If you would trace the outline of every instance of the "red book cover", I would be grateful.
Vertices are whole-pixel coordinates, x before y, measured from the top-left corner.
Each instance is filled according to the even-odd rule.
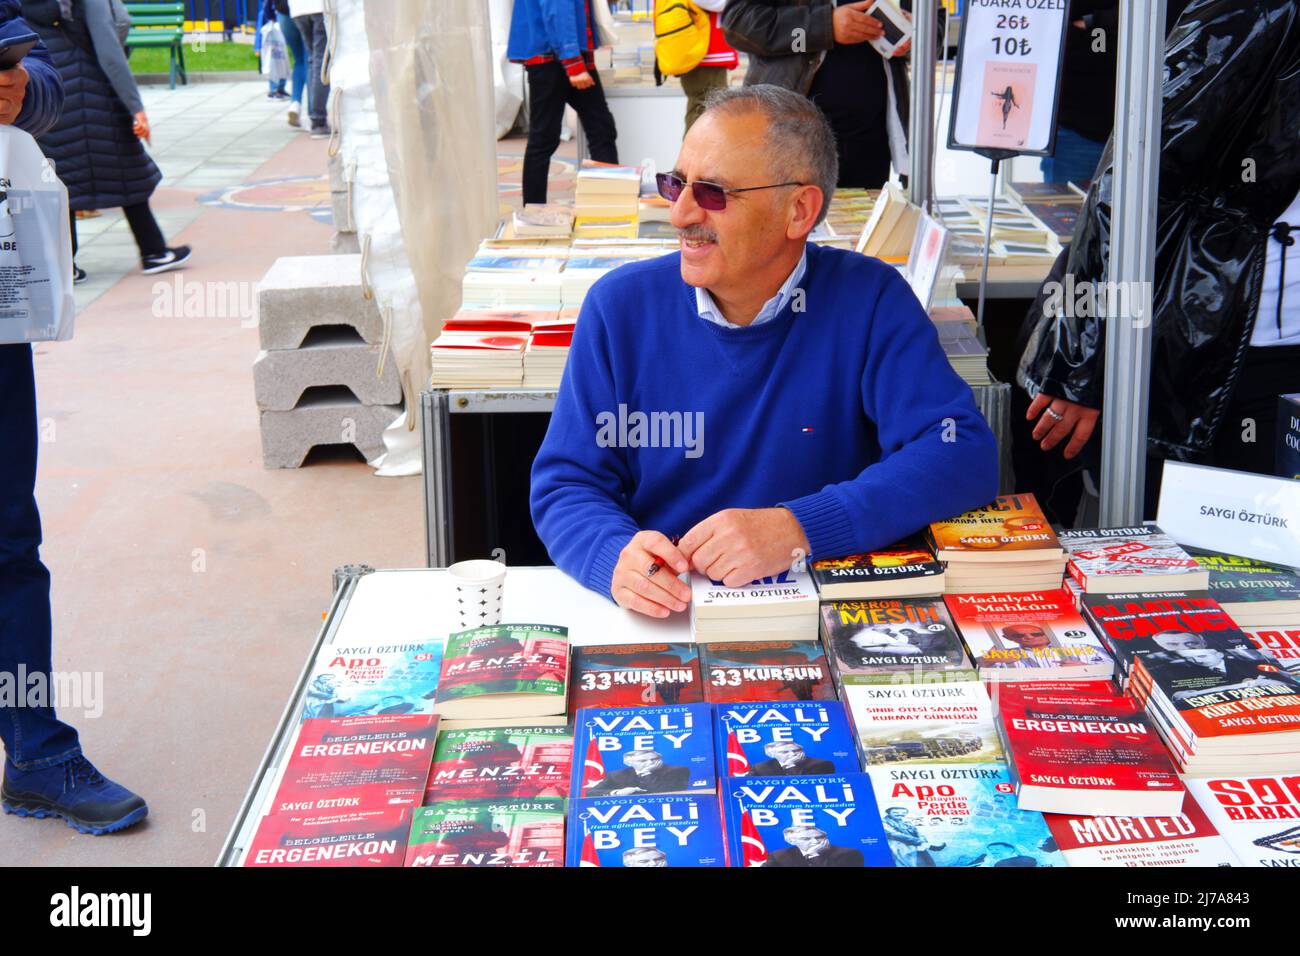
[[[313,801],[325,798],[357,798],[355,810],[420,805],[432,760],[438,720],[434,714],[412,715],[365,715],[303,720],[275,798],[279,804]]]
[[[701,665],[705,700],[710,703],[740,703],[760,701],[805,701],[838,699],[823,647],[819,641],[755,641],[706,644],[701,646]]]
[[[664,643],[573,647],[570,713],[586,707],[630,707],[654,705],[699,703],[704,700],[702,687],[698,646],[694,644]]]
[[[1187,793],[1184,798],[1182,812],[1173,816],[1111,816],[1044,814],[1045,819],[1060,849],[1071,866],[1153,867],[1158,866],[1233,866],[1236,861],[1229,847],[1193,796]]]
[[[1135,806],[1148,816],[1156,806],[1167,806],[1168,813],[1178,813],[1185,790],[1161,741],[1134,699],[1110,692],[1109,685],[1080,681],[1052,681],[997,687],[993,704],[1007,742],[1008,757],[1021,790],[1020,808],[1121,816]],[[1079,810],[1063,806],[1073,793],[1095,794],[1079,800]],[[1034,792],[1027,800],[1026,788]]]
[[[324,867],[356,866],[377,867],[400,867],[403,862],[410,828],[411,808],[338,809],[326,807],[312,810],[274,813],[263,819],[244,859],[243,867],[319,866]]]
[[[1173,714],[1197,739],[1253,734],[1300,731],[1300,677],[1287,672],[1275,658],[1260,651],[1207,592],[1143,593],[1130,595],[1085,596],[1085,606],[1124,674],[1128,691],[1143,702],[1157,690],[1173,709]]]

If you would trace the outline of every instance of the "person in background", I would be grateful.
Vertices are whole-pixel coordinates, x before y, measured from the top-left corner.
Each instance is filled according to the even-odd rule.
[[[1279,394],[1300,391],[1300,296],[1293,288],[1300,265],[1291,228],[1300,226],[1300,152],[1294,147],[1300,123],[1300,23],[1291,0],[1260,0],[1246,8],[1230,0],[1196,0],[1169,33],[1165,51],[1153,301],[1145,515],[1154,517],[1165,459],[1264,473],[1272,472]],[[1030,311],[1016,382],[1030,401],[1021,418],[1033,428],[1016,453],[1033,461],[1058,449],[1076,470],[1100,462],[1099,442],[1091,441],[1100,419],[1105,360],[1104,309],[1060,308],[1046,288],[1070,273],[1077,288],[1094,283],[1105,288],[1115,167],[1108,145],[1081,211],[1081,226]],[[1038,493],[1071,477],[1049,473],[1025,489]],[[1070,522],[1071,500],[1054,507],[1056,519]]]
[[[273,0],[266,0],[258,15],[254,45],[256,52],[261,59],[271,55],[265,44],[263,38],[263,29],[266,24],[276,22]],[[269,79],[269,69],[264,65],[263,69],[268,73],[268,99],[288,99],[289,95],[286,89],[288,79],[284,78],[277,80]],[[288,55],[286,38],[286,56]]]
[[[728,0],[695,0],[696,4],[708,13],[710,30],[710,36],[708,50],[698,66],[678,78],[688,100],[684,126],[687,132],[703,111],[706,98],[713,90],[727,87],[729,80],[728,73],[739,65],[739,58],[735,49],[731,47],[718,23],[719,14],[726,6]]]
[[[290,126],[301,128],[302,106],[307,87],[308,57],[302,34],[290,13],[288,0],[268,0],[274,11],[276,20],[286,41],[292,64],[290,83],[290,102],[287,117]]]
[[[181,267],[191,256],[190,246],[169,247],[148,202],[162,175],[142,145],[151,139],[148,117],[113,24],[109,0],[22,0],[22,16],[41,37],[65,83],[67,94],[61,119],[38,137],[38,143],[68,189],[70,210],[121,208],[138,247],[144,274],[153,274]],[[70,217],[74,257],[77,251],[76,216]],[[75,281],[85,279],[85,272],[74,265]]]
[[[1082,183],[1091,179],[1113,126],[1118,44],[1118,0],[1071,0],[1063,60],[1056,141],[1053,155],[1044,157],[1039,161],[1046,183]],[[1189,0],[1166,0],[1166,25],[1171,29]]]
[[[838,187],[880,188],[889,178],[891,163],[904,176],[910,168],[906,138],[909,90],[904,59],[910,48],[910,41],[901,44],[887,61],[868,42],[883,35],[883,23],[865,12],[875,0],[729,0],[719,20],[731,46],[751,56],[745,84],[774,84],[809,96],[829,119],[836,140],[840,169]],[[795,40],[802,40],[802,50],[794,53]]]
[[[53,687],[52,632],[49,572],[40,559],[41,526],[35,491],[38,439],[38,420],[31,344],[0,344],[0,435],[5,443],[5,454],[0,455],[0,674],[15,675],[25,672],[28,678],[18,685],[20,695],[35,687],[34,676],[41,675],[47,688]],[[104,777],[82,753],[77,731],[56,717],[50,695],[34,695],[15,704],[10,695],[0,696],[0,735],[6,755],[0,803],[5,813],[25,817],[59,817],[81,832],[100,834],[123,829],[144,820],[148,809],[143,799]],[[43,44],[38,44],[17,67],[0,72],[0,122],[39,136],[55,125],[65,100],[62,82]],[[18,37],[31,31],[21,18],[18,0],[0,0],[0,39]]]
[[[327,138],[330,134],[327,115],[327,108],[330,90],[322,75],[322,69],[328,41],[324,12],[323,0],[288,0],[288,7],[306,53],[309,90],[309,110],[311,138]]]
[[[522,197],[525,204],[546,202],[550,160],[559,145],[565,106],[573,106],[582,124],[592,160],[617,164],[616,128],[594,63],[595,21],[590,0],[515,0],[507,49],[508,59],[525,65],[529,94],[529,132],[522,173]]]

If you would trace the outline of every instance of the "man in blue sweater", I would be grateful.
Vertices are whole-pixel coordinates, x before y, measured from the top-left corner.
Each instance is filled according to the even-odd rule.
[[[934,521],[986,503],[997,493],[997,446],[967,387],[950,368],[929,318],[895,269],[871,258],[807,243],[807,235],[823,217],[838,175],[834,137],[824,117],[804,96],[773,86],[759,85],[718,92],[683,142],[676,170],[659,178],[682,244],[679,253],[619,268],[594,285],[583,306],[549,430],[533,465],[531,499],[533,521],[556,566],[623,606],[658,618],[686,608],[691,589],[674,575],[692,569],[733,587],[787,569],[798,556],[831,557],[886,545]]]

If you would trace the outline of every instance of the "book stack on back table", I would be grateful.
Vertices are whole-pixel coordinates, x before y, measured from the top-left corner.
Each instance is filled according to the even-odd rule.
[[[1272,656],[1256,647],[1208,593],[1203,591],[1083,596],[1086,613],[1114,658],[1125,691],[1143,705],[1182,773],[1192,775],[1300,772],[1300,677],[1290,674]]]
[[[1067,557],[1067,571],[1087,594],[1107,594],[1157,591],[1202,590],[1208,586],[1208,574],[1191,556],[1155,525],[1137,527],[1064,530],[1058,535]]]
[[[910,252],[921,209],[909,202],[901,189],[895,184],[889,183],[884,186],[872,207],[871,214],[862,230],[856,248],[861,253],[890,261],[905,259]]]
[[[1245,628],[1276,626],[1300,627],[1300,573],[1295,569],[1274,565],[1248,558],[1197,549],[1187,548],[1188,553],[1208,574],[1208,591],[1237,624]]]
[[[981,593],[997,591],[1038,591],[1060,588],[1066,560],[1060,543],[1031,494],[1000,496],[987,506],[929,525],[929,535],[938,559],[945,563],[945,592],[950,593]]]
[[[431,384],[435,386],[468,387],[518,386],[523,382],[525,352],[534,327],[555,323],[557,309],[462,309],[444,323],[441,333],[431,346]]]
[[[808,572],[791,570],[734,589],[697,573],[692,574],[691,628],[696,643],[773,640],[814,640],[817,634],[818,596]]]
[[[988,369],[988,351],[980,342],[976,333],[970,326],[960,322],[946,322],[936,326],[939,334],[940,343],[954,371],[969,385],[986,385],[992,382]]]
[[[1016,788],[1019,808],[1053,813],[1143,816],[1170,816],[1181,812],[1185,791],[1166,750],[1135,699],[1115,693],[1110,682],[1048,681],[1001,686],[993,696],[995,713]]]
[[[1066,183],[1057,183],[1016,181],[1008,183],[1006,189],[1010,196],[1026,204],[1033,202],[1080,206],[1083,198]]]
[[[1112,678],[1115,664],[1087,622],[1083,619],[1070,592],[1065,587],[1046,591],[979,594],[950,594],[944,598],[982,680],[993,682],[1019,682],[1066,679],[1087,680]]]
[[[812,576],[822,600],[855,600],[882,597],[904,597],[942,594],[944,585],[944,569],[934,556],[933,551],[917,536],[892,546],[878,549],[872,552],[813,561],[811,567]]]
[[[523,358],[523,386],[533,388],[558,388],[571,346],[575,323],[572,319],[558,318],[533,327]]]
[[[584,159],[576,177],[575,200],[575,216],[573,234],[575,238],[612,238],[635,239],[637,235],[641,175],[639,167],[611,165]]]
[[[574,214],[572,205],[555,203],[556,204],[526,204],[520,209],[515,210],[512,216],[513,234],[518,237],[559,238],[568,238],[572,231]]]
[[[591,286],[599,279],[617,267],[649,258],[647,251],[658,253],[658,249],[621,249],[575,252],[567,261],[561,277],[561,297],[565,306],[580,306]]]
[[[508,309],[515,308],[543,308],[558,309],[561,303],[562,272],[567,258],[567,250],[540,248],[482,249],[468,262],[462,282],[462,302],[464,308]]]

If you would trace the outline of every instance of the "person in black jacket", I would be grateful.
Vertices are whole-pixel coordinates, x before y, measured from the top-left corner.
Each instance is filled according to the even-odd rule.
[[[0,671],[11,683],[18,674],[20,700],[13,700],[14,683],[0,697],[0,735],[6,755],[0,801],[5,813],[25,817],[61,817],[80,832],[99,834],[123,829],[144,820],[148,807],[140,797],[103,776],[83,754],[76,730],[56,717],[52,697],[52,631],[49,572],[40,559],[41,524],[34,494],[38,443],[36,401],[31,344],[0,344],[0,438],[5,444],[0,459]],[[38,44],[17,67],[0,72],[0,121],[38,137],[57,122],[64,100],[64,87],[44,45]],[[32,32],[19,15],[18,0],[0,0],[0,40],[11,40]]]
[[[1300,122],[1300,12],[1293,0],[1192,0],[1168,35],[1165,49],[1151,345],[1146,515],[1153,515],[1166,458],[1258,472],[1270,471],[1278,394],[1300,391],[1300,295],[1285,296],[1282,250],[1296,251],[1290,227],[1300,225],[1300,153],[1295,144]],[[1073,241],[1058,262],[1030,312],[1016,381],[1030,404],[1016,415],[1034,424],[1017,452],[1031,470],[1040,452],[1062,449],[1064,457],[1095,465],[1101,454],[1092,437],[1101,415],[1106,327],[1104,308],[1066,308],[1060,293],[1068,274],[1076,289],[1106,289],[1115,165],[1108,144],[1082,208]],[[1045,502],[1069,474],[1018,483]],[[1072,520],[1069,500],[1051,504],[1056,520]],[[1260,301],[1268,296],[1271,314],[1261,314]]]
[[[144,274],[154,274],[179,267],[191,257],[189,246],[169,247],[147,202],[162,176],[140,142],[150,142],[150,128],[141,99],[113,25],[109,0],[22,0],[22,14],[42,38],[68,92],[61,120],[37,139],[40,146],[67,187],[71,211],[121,207],[139,249]],[[71,216],[73,254],[77,251],[76,218]],[[85,278],[85,272],[73,266],[77,282]]]

